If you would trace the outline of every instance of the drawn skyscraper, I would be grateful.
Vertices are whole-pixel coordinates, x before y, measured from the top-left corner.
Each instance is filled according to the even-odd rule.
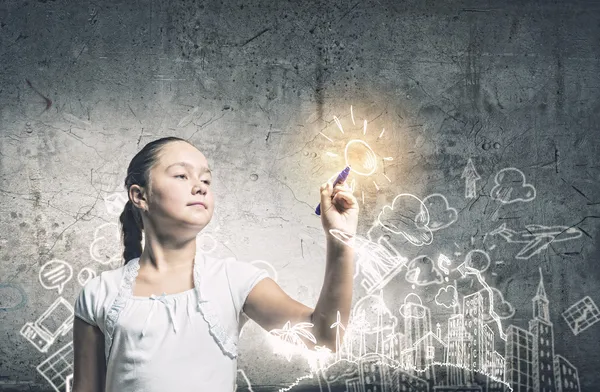
[[[449,385],[463,385],[465,382],[465,350],[468,339],[464,327],[464,318],[463,314],[455,314],[448,319],[448,349],[446,361],[451,365],[448,368],[448,377]]]
[[[533,318],[529,323],[529,330],[533,337],[533,355],[532,378],[534,391],[547,392],[555,392],[554,359],[554,349],[553,326],[549,318],[549,303],[546,295],[540,269],[540,280],[536,294],[533,300]]]
[[[506,348],[505,355],[505,380],[514,392],[533,392],[532,370],[533,358],[533,335],[527,331],[514,325],[510,325],[507,330]]]

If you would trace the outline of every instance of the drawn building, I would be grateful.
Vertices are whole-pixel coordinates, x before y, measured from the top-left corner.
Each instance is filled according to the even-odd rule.
[[[447,353],[446,361],[449,365],[447,370],[448,372],[448,385],[463,385],[465,382],[465,353],[468,337],[464,328],[464,314],[455,314],[449,318],[448,322]]]
[[[533,351],[532,377],[533,385],[533,390],[537,392],[555,392],[554,359],[554,349],[553,326],[549,318],[549,303],[544,288],[542,275],[540,279],[536,294],[533,299],[533,318],[529,323],[529,330],[532,335]]]
[[[507,330],[506,334],[505,355],[505,379],[514,392],[533,392],[532,370],[533,360],[533,338],[532,334],[525,330],[514,325],[510,325]]]
[[[493,358],[493,362],[492,366],[489,370],[488,373],[491,377],[488,378],[487,383],[487,392],[506,392],[507,390],[505,383],[504,385],[505,358],[496,351],[494,351],[492,356]]]
[[[577,369],[565,358],[559,355],[555,355],[554,360],[554,368],[556,391],[559,392],[580,392],[580,386]]]
[[[359,377],[353,377],[355,378],[346,379],[345,383],[346,385],[346,391],[349,392],[364,392],[364,390],[362,387]]]
[[[387,364],[382,363],[382,356],[376,353],[369,353],[362,358],[359,362],[359,375],[361,390],[367,392],[386,392],[390,383],[391,379],[389,374],[390,368]]]
[[[406,337],[406,342],[408,347],[412,347],[414,343],[431,331],[431,322],[430,309],[417,303],[408,302],[403,305],[404,307],[404,333]]]
[[[383,343],[384,348],[383,355],[393,360],[401,362],[401,352],[406,349],[406,340],[404,334],[398,332],[390,334],[386,337]]]
[[[464,381],[467,385],[473,382],[472,376],[474,371],[488,374],[493,364],[494,342],[494,334],[490,327],[484,323],[483,316],[483,296],[478,292],[464,297],[463,302],[463,326],[467,336],[463,359],[463,367],[472,372],[465,372],[465,379]]]
[[[396,368],[392,373],[390,387],[387,392],[430,392],[429,383],[425,380],[409,373],[400,368]]]

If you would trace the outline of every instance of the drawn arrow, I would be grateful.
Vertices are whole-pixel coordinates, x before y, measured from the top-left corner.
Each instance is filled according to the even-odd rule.
[[[471,159],[469,158],[468,162],[464,169],[462,173],[461,178],[465,178],[465,198],[475,198],[476,194],[476,181],[482,178],[478,174]]]

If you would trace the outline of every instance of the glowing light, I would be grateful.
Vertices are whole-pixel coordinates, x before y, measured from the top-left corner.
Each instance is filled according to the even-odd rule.
[[[383,136],[383,135],[385,131],[385,128],[383,128],[383,129],[379,136],[377,137],[380,138]]]
[[[333,116],[334,120],[336,123],[338,127],[342,133],[343,135],[344,133],[340,120],[335,116]]]
[[[331,157],[336,157],[339,155],[331,152],[326,152],[326,156],[327,155]]]
[[[332,142],[334,141],[321,132],[318,133],[320,134],[330,141],[330,142],[334,143]]]
[[[368,176],[374,173],[377,167],[376,164],[376,155],[369,145],[362,140],[355,139],[350,141],[349,141],[345,148],[344,156],[347,166],[351,166],[351,171],[359,175]]]
[[[363,125],[363,135],[366,135],[367,125],[367,121],[365,118]]]
[[[356,126],[355,122],[353,110],[352,104],[350,107],[351,114],[351,118],[354,126],[355,124]]]
[[[389,178],[384,172],[383,175],[388,181],[389,182],[391,183],[391,179],[389,179]]]

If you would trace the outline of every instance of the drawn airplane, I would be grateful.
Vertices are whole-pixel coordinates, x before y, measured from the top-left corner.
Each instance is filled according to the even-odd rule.
[[[489,233],[491,235],[499,235],[505,239],[508,243],[527,243],[516,256],[517,259],[528,259],[537,254],[549,246],[553,242],[560,242],[578,238],[582,235],[581,231],[573,227],[561,226],[554,226],[550,227],[539,225],[527,225],[523,231],[515,231],[507,228],[505,222],[501,226]]]

